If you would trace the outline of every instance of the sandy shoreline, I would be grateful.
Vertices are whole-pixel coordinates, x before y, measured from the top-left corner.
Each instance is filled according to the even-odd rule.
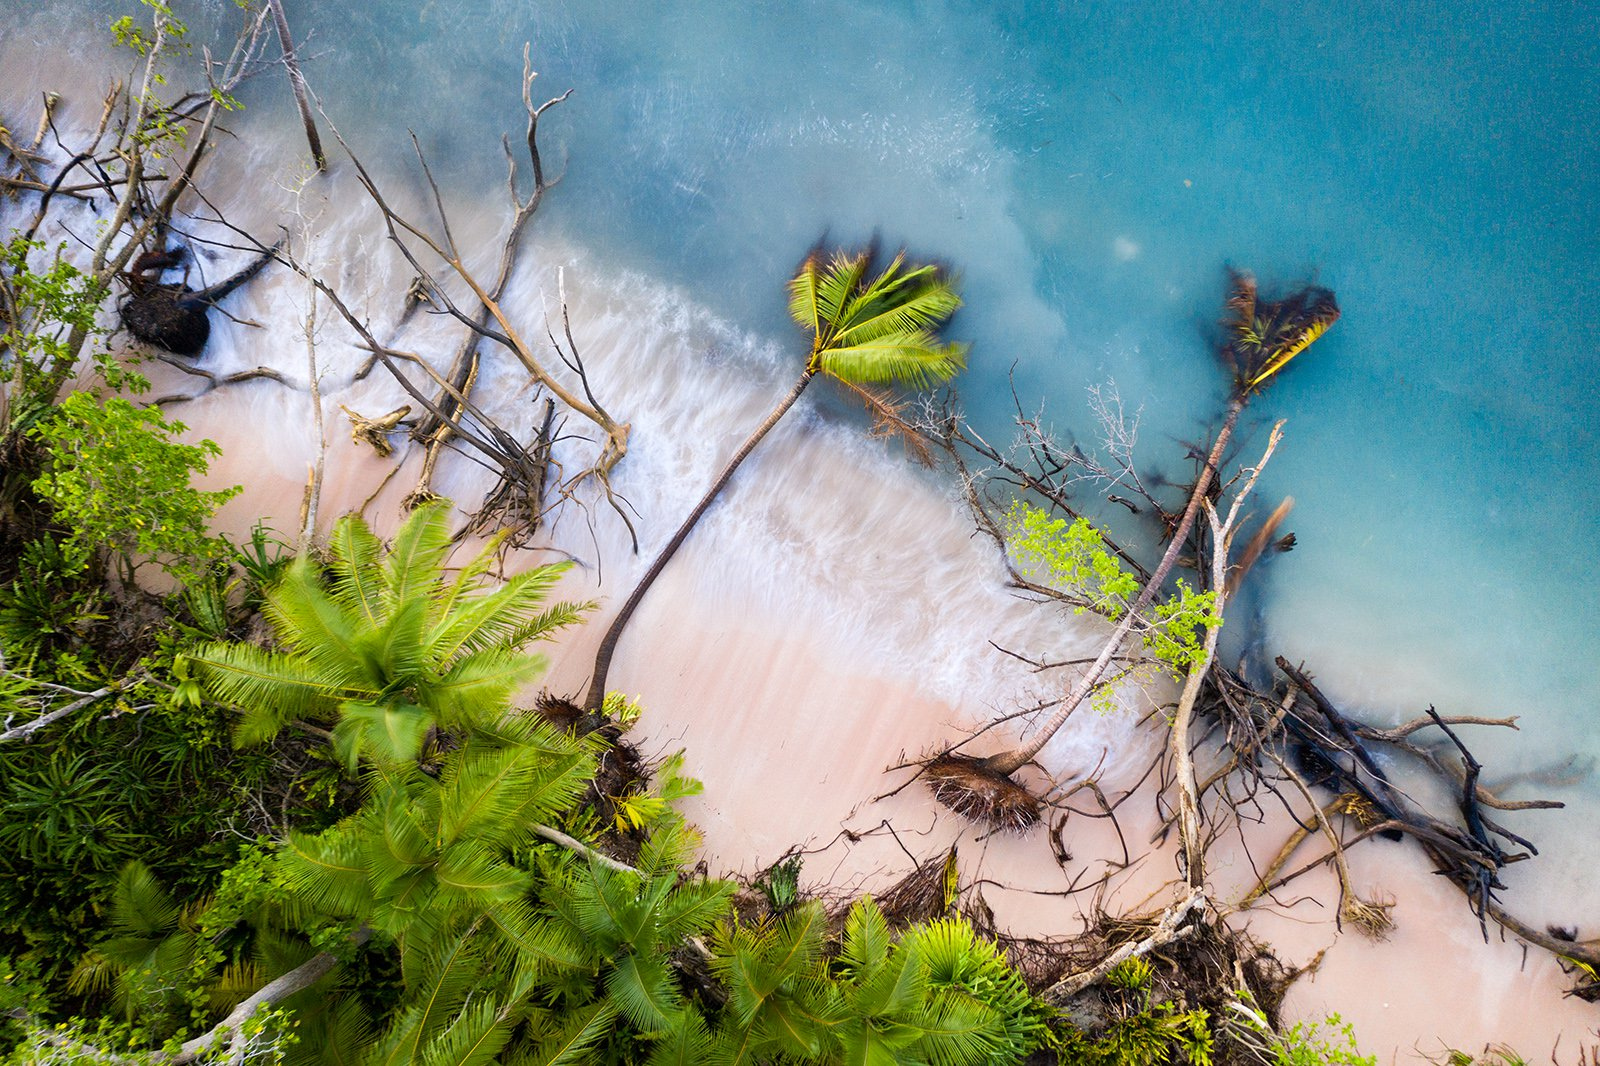
[[[864,602],[892,595],[894,580],[875,555],[833,561],[826,576],[789,588],[806,566],[756,572],[741,539],[785,526],[765,513],[796,493],[830,491],[834,506],[855,494],[815,488],[861,474],[823,439],[840,427],[799,426],[778,440],[767,465],[752,471],[734,507],[740,522],[713,514],[645,601],[616,656],[610,687],[641,698],[645,708],[635,739],[649,756],[687,749],[686,769],[706,786],[685,808],[705,834],[704,855],[712,872],[754,873],[795,845],[807,850],[802,883],[834,893],[879,890],[955,843],[965,885],[979,883],[1001,926],[1018,935],[1066,935],[1083,927],[1094,893],[1059,896],[1078,877],[1091,884],[1128,848],[1139,861],[1112,881],[1108,910],[1150,909],[1173,897],[1176,862],[1169,847],[1147,848],[1157,821],[1148,785],[1119,811],[1122,838],[1104,821],[1072,818],[1061,837],[1073,860],[1059,865],[1042,828],[1029,836],[985,838],[934,804],[919,786],[874,803],[907,777],[884,769],[981,725],[1008,704],[1002,696],[983,702],[952,701],[937,694],[954,667],[993,677],[992,649],[966,647],[970,662],[928,662],[926,670],[908,669],[911,651],[938,626],[944,602],[921,600],[933,617],[854,619],[818,589],[859,589]],[[1306,876],[1249,925],[1289,965],[1302,965],[1331,946],[1318,972],[1296,983],[1287,1006],[1293,1016],[1319,1019],[1335,1011],[1354,1024],[1362,1049],[1391,1064],[1500,1041],[1542,1060],[1561,1036],[1559,1062],[1571,1062],[1596,1025],[1594,1006],[1561,997],[1567,982],[1548,954],[1493,935],[1486,946],[1461,894],[1428,871],[1416,851],[1374,841],[1350,857],[1358,891],[1397,902],[1395,931],[1383,944],[1333,929],[1338,887],[1330,875]],[[278,530],[293,530],[313,441],[289,428],[304,454],[280,441],[268,463],[232,448],[208,480],[249,487],[224,516],[239,534],[262,512]],[[861,536],[885,535],[870,515],[945,515],[937,549],[971,590],[994,581],[979,559],[987,546],[959,535],[964,522],[943,495],[909,477],[896,485],[873,481],[873,496],[831,518]],[[1109,759],[1103,786],[1114,797],[1145,766],[1161,739],[1157,725],[1136,729],[1126,711],[1109,719],[1080,715],[1050,749],[1061,768]],[[370,496],[393,463],[349,442],[335,396],[329,396],[329,453],[321,525]],[[1249,829],[1250,853],[1224,845],[1214,853],[1209,877],[1215,899],[1237,901],[1289,829],[1281,810],[1269,810],[1267,824]],[[610,615],[605,607],[550,648],[549,689],[570,695],[586,688],[593,647]],[[980,632],[990,611],[995,631],[1027,640],[1027,627],[1066,628],[1081,624],[1022,606],[996,587],[966,606],[961,631]],[[615,539],[601,547],[605,567],[581,566],[562,584],[567,598],[615,598],[644,564]],[[261,397],[236,390],[207,397],[183,413],[200,433],[227,440],[222,428],[260,418]],[[390,525],[417,466],[412,458],[367,509],[380,529]],[[741,381],[733,413],[761,409],[763,386]],[[593,562],[596,547],[567,522],[565,550]],[[913,632],[861,640],[863,631],[902,624]],[[267,402],[283,419],[299,399],[281,393]],[[464,500],[482,489],[457,475],[453,490]],[[513,566],[548,560],[549,552],[528,551]],[[1075,644],[1094,642],[1088,630],[1065,636]],[[690,465],[708,470],[714,457],[697,456]],[[649,523],[645,543],[665,535]]]
[[[1093,644],[1094,632],[1014,601],[995,581],[995,567],[946,496],[913,477],[885,477],[900,461],[872,445],[839,447],[850,431],[798,415],[764,446],[772,454],[729,514],[712,518],[646,601],[617,657],[611,687],[639,696],[646,707],[637,737],[648,754],[687,748],[686,768],[707,786],[686,808],[706,834],[705,855],[713,871],[755,871],[795,844],[820,850],[807,857],[803,882],[842,891],[873,890],[957,842],[966,884],[980,882],[1002,925],[1019,934],[1074,932],[1091,904],[1089,895],[1057,896],[1081,870],[1093,880],[1122,850],[1108,823],[1072,818],[1063,836],[1074,859],[1058,865],[1044,834],[984,840],[914,787],[889,800],[871,801],[904,779],[883,770],[1022,702],[1021,671],[997,661],[985,638],[1021,648]],[[1561,1035],[1559,1062],[1572,1062],[1600,1022],[1595,1006],[1560,997],[1566,983],[1552,958],[1494,934],[1486,946],[1460,894],[1425,869],[1415,850],[1373,842],[1351,855],[1358,889],[1397,900],[1393,938],[1377,945],[1347,933],[1291,995],[1291,1012],[1313,1018],[1336,1010],[1355,1025],[1362,1047],[1386,1063],[1497,1041],[1541,1062]],[[574,312],[590,363],[618,409],[637,415],[636,448],[619,473],[644,515],[646,546],[660,539],[692,490],[769,401],[777,371],[747,354],[717,363],[748,340],[706,324],[666,289],[631,303],[609,278],[584,288],[574,277]],[[291,538],[308,462],[317,454],[304,393],[262,384],[221,391],[171,412],[226,448],[208,481],[247,486],[222,519],[239,536],[260,516]],[[351,443],[339,403],[376,415],[400,402],[380,373],[362,384],[325,380],[328,455],[320,527],[371,495],[393,463]],[[296,383],[306,378],[296,287],[267,275],[239,312],[273,329],[219,326],[213,359],[231,369],[273,364]],[[1059,769],[1090,768],[1106,753],[1108,792],[1155,750],[1158,728],[1134,729],[1129,720],[1080,717],[1046,754]],[[1327,877],[1297,883],[1282,914],[1263,913],[1251,926],[1290,963],[1304,963],[1333,941],[1334,885]],[[616,597],[641,566],[611,527],[594,544],[575,520],[561,528],[562,550],[607,569],[603,588],[591,568],[576,571],[566,595]],[[553,691],[581,692],[605,613],[549,649]],[[1110,908],[1135,907],[1169,881],[1177,869],[1169,850],[1156,849],[1117,881]],[[1224,847],[1212,857],[1216,896],[1235,900],[1252,878],[1249,858]],[[543,244],[545,267],[521,285],[523,312],[534,318],[554,265],[580,253]],[[1129,800],[1121,828],[1136,854],[1155,828],[1149,792]],[[414,477],[414,458],[368,509],[382,530]],[[360,259],[366,294],[409,281],[378,253]],[[1273,852],[1287,828],[1279,811],[1249,835],[1256,861]],[[330,260],[379,240],[342,214]],[[482,494],[481,476],[456,470],[441,487],[467,502]],[[717,378],[688,397],[668,368],[684,366]],[[329,364],[349,353],[332,329],[320,344]],[[156,395],[186,380],[174,372],[160,372]],[[239,204],[241,216],[269,209]]]

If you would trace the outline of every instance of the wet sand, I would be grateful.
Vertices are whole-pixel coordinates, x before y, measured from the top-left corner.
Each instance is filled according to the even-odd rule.
[[[879,889],[956,842],[966,884],[979,883],[1002,925],[1020,934],[1073,933],[1094,902],[1089,893],[1059,896],[1083,872],[1093,882],[1123,851],[1109,823],[1074,817],[1062,835],[1073,860],[1058,864],[1042,830],[1024,838],[982,838],[913,787],[888,800],[872,799],[906,780],[884,769],[1025,703],[1050,687],[986,641],[1033,654],[1066,654],[1094,647],[1097,627],[1016,601],[1001,585],[998,565],[943,488],[846,424],[800,409],[770,440],[646,601],[616,659],[611,687],[639,696],[647,707],[637,735],[647,753],[688,749],[687,769],[707,786],[686,808],[705,833],[705,858],[714,872],[759,870],[796,844],[809,850],[802,881],[833,892]],[[1560,997],[1564,982],[1548,955],[1493,936],[1486,947],[1464,901],[1408,848],[1373,842],[1351,856],[1358,887],[1397,899],[1393,937],[1380,945],[1332,929],[1332,879],[1308,877],[1281,895],[1282,911],[1253,917],[1251,926],[1293,965],[1334,944],[1318,972],[1295,986],[1290,1012],[1313,1018],[1335,1010],[1354,1023],[1363,1048],[1389,1063],[1500,1040],[1541,1062],[1561,1035],[1559,1062],[1570,1062],[1599,1021],[1595,1007]],[[764,342],[698,312],[669,287],[610,274],[576,248],[541,237],[536,268],[522,272],[514,304],[531,326],[554,300],[556,267],[566,267],[577,335],[608,403],[635,421],[634,450],[618,473],[649,551],[780,390],[789,373]],[[229,308],[252,325],[219,324],[208,365],[223,371],[273,365],[296,387],[259,383],[221,390],[171,411],[226,449],[207,482],[246,486],[219,523],[242,536],[258,516],[292,540],[308,465],[318,452],[305,385],[305,287],[270,273]],[[373,416],[404,400],[381,371],[361,383],[350,380],[354,350],[323,306],[317,341],[323,377],[326,456],[320,527],[369,498],[394,464],[351,442],[339,403]],[[326,236],[320,255],[383,324],[393,324],[406,280],[349,188],[336,180],[333,204],[300,206]],[[1138,776],[1161,740],[1159,725],[1137,728],[1137,692],[1112,716],[1079,715],[1044,757],[1066,779],[1101,765],[1111,794]],[[549,550],[520,553],[513,566],[567,556],[578,560],[566,594],[615,600],[641,568],[618,522],[598,509],[564,515]],[[1149,850],[1155,808],[1148,790],[1123,806],[1122,836],[1139,862],[1114,882],[1110,910],[1163,901],[1177,867],[1169,848]],[[570,694],[583,690],[604,612],[551,648],[550,687]],[[1236,900],[1253,877],[1245,854],[1225,846],[1212,855],[1215,897]],[[392,526],[417,470],[414,454],[367,510],[380,530]],[[294,177],[285,171],[267,203],[241,197],[230,209],[254,225],[292,208]],[[500,367],[488,379],[510,421],[528,424],[533,405],[515,373]],[[462,458],[449,458],[439,488],[466,502],[482,496],[487,479]],[[1287,828],[1281,812],[1268,809],[1269,823],[1250,832],[1256,862],[1273,853]],[[285,148],[259,137],[253,156],[211,176],[220,189]],[[440,323],[423,323],[405,338],[407,346],[448,353],[455,340]],[[158,366],[156,396],[195,382]],[[461,223],[490,235],[493,217]]]

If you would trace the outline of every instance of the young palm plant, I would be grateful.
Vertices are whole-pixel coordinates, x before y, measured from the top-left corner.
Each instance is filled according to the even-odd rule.
[[[544,658],[522,651],[525,645],[579,619],[589,604],[543,603],[566,564],[534,568],[489,591],[484,580],[493,559],[493,544],[450,577],[444,567],[451,545],[445,506],[436,504],[413,510],[387,550],[356,515],[342,518],[333,531],[325,568],[304,555],[292,562],[279,584],[266,594],[263,612],[276,633],[277,651],[233,643],[212,643],[192,656],[214,696],[243,709],[234,740],[241,746],[263,743],[297,720],[333,724],[334,749],[352,769],[363,756],[380,767],[415,761],[431,729],[460,730],[491,724],[503,716],[515,691],[544,671]]]
[[[558,855],[546,866],[538,929],[553,942],[566,944],[571,954],[564,959],[552,958],[544,969],[548,1000],[583,1020],[597,1012],[612,1019],[613,1043],[644,1039],[656,1045],[657,1058],[702,1044],[705,1029],[696,1008],[684,995],[670,958],[689,939],[706,933],[728,912],[734,884],[686,877],[680,867],[693,848],[694,836],[679,822],[661,824],[644,845],[636,870],[616,870],[592,859],[582,861],[569,854]]]
[[[854,385],[904,383],[920,387],[946,381],[965,366],[966,345],[939,340],[936,332],[962,304],[952,280],[937,265],[908,266],[904,253],[897,254],[880,273],[872,274],[874,252],[836,253],[826,260],[819,248],[810,254],[789,284],[790,314],[812,337],[811,351],[799,379],[767,417],[735,452],[713,483],[652,562],[608,628],[597,651],[592,680],[584,704],[584,729],[598,726],[609,666],[621,635],[645,594],[747,457],[793,405],[816,377],[824,374]]]
[[[376,947],[396,953],[401,985],[399,999],[384,1028],[361,1056],[368,1063],[457,1062],[462,1049],[494,1055],[519,1023],[530,1019],[530,996],[548,971],[585,966],[584,948],[539,918],[531,897],[538,879],[516,857],[538,843],[541,823],[572,808],[595,767],[586,744],[535,720],[522,718],[488,731],[475,731],[445,757],[438,778],[408,766],[372,769],[365,777],[367,796],[362,808],[332,829],[316,834],[292,832],[278,856],[278,875],[287,892],[289,911],[305,923],[334,921],[365,931]]]
[[[925,770],[936,799],[953,810],[1003,829],[1025,831],[1038,822],[1039,802],[1010,776],[1033,759],[1092,692],[1167,579],[1189,535],[1245,405],[1289,363],[1336,323],[1340,313],[1332,291],[1309,285],[1276,302],[1259,300],[1255,278],[1230,268],[1229,316],[1223,321],[1229,338],[1221,353],[1233,372],[1233,389],[1221,427],[1193,487],[1183,513],[1170,538],[1160,562],[1091,665],[1045,724],[1025,746],[979,759],[948,752],[930,761]]]
[[[76,966],[69,980],[69,988],[77,993],[110,991],[125,1021],[136,1020],[161,1036],[169,1034],[180,1021],[197,942],[193,914],[183,911],[144,863],[134,859],[121,868],[110,903],[108,924],[113,935],[99,942]]]

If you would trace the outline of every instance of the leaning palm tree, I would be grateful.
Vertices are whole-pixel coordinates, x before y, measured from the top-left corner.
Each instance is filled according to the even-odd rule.
[[[828,375],[853,385],[897,382],[921,386],[946,381],[964,367],[967,345],[939,340],[936,332],[962,304],[951,279],[936,265],[908,267],[902,251],[879,273],[872,275],[873,250],[853,253],[836,252],[826,260],[819,248],[810,254],[789,284],[790,314],[812,337],[811,353],[797,382],[729,460],[705,494],[649,566],[607,630],[598,649],[580,728],[597,727],[609,668],[619,638],[645,594],[742,463],[818,375]]]
[[[243,710],[234,739],[241,746],[263,743],[297,720],[331,724],[335,749],[352,768],[361,757],[387,766],[415,760],[431,729],[459,730],[497,722],[515,691],[543,672],[544,658],[523,651],[525,645],[579,619],[589,605],[545,604],[546,596],[566,565],[538,566],[491,590],[484,585],[494,557],[493,544],[450,577],[444,567],[452,542],[443,504],[417,508],[397,532],[388,550],[357,516],[345,516],[334,528],[325,567],[302,555],[268,594],[263,612],[276,634],[278,649],[269,651],[245,643],[213,643],[192,656],[214,696]]]
[[[952,809],[1003,828],[1025,831],[1038,821],[1038,801],[1010,776],[1035,758],[1076,709],[1093,693],[1122,645],[1168,577],[1187,539],[1245,405],[1282,369],[1330,328],[1341,314],[1332,291],[1309,285],[1276,302],[1259,300],[1255,278],[1230,268],[1229,316],[1223,321],[1229,337],[1221,352],[1233,373],[1233,388],[1223,423],[1192,489],[1186,507],[1160,561],[1134,603],[1124,614],[1096,659],[1038,733],[1025,746],[979,759],[946,752],[927,764],[927,777],[937,799]]]

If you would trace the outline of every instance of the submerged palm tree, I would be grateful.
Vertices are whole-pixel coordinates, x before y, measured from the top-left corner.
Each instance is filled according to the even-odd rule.
[[[791,316],[812,334],[811,352],[800,378],[769,415],[742,444],[639,581],[601,641],[584,707],[587,728],[598,724],[609,665],[620,636],[645,594],[744,460],[821,373],[854,384],[908,383],[919,386],[946,381],[964,367],[967,345],[942,341],[935,332],[962,305],[953,283],[937,265],[907,266],[904,253],[897,254],[881,272],[871,275],[873,252],[837,253],[825,260],[819,248],[809,255],[789,285]]]
[[[928,764],[928,776],[936,798],[954,810],[1010,829],[1027,830],[1038,820],[1038,802],[1009,776],[1035,758],[1075,710],[1092,693],[1132,629],[1168,577],[1189,535],[1245,404],[1280,371],[1331,327],[1341,314],[1331,290],[1309,285],[1276,302],[1259,300],[1255,278],[1230,268],[1229,316],[1224,323],[1229,338],[1222,352],[1233,372],[1233,390],[1222,425],[1194,485],[1186,507],[1158,565],[1096,659],[1042,729],[1025,746],[980,760],[947,753]]]

